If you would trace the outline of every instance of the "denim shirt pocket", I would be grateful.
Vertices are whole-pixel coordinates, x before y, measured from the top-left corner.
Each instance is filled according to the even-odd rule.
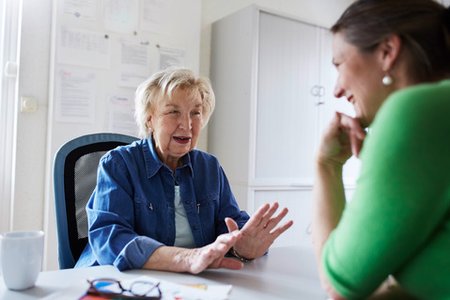
[[[159,235],[157,231],[157,224],[160,223],[161,213],[162,215],[161,208],[156,201],[153,201],[149,199],[143,199],[139,197],[135,197],[135,222],[134,227],[136,231],[139,235],[145,235],[158,240]]]
[[[215,232],[216,223],[222,220],[217,220],[218,216],[219,206],[219,197],[218,193],[210,193],[208,194],[202,195],[197,198],[197,212],[201,221],[204,233],[210,238],[213,237],[215,238],[216,233]]]

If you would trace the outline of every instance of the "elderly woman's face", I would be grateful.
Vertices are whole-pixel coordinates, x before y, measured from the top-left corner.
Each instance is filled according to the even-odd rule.
[[[379,50],[369,53],[362,53],[354,46],[346,42],[342,33],[336,33],[333,38],[333,63],[336,67],[338,72],[338,78],[336,84],[334,93],[337,98],[346,97],[349,102],[353,104],[355,110],[356,116],[364,127],[369,126],[373,120],[380,106],[387,96],[387,90],[382,84],[382,78],[385,75],[381,67]]]
[[[171,100],[167,97],[160,102],[155,109],[154,113],[150,115],[148,127],[152,129],[156,150],[161,160],[174,170],[177,167],[179,158],[186,154],[196,146],[203,122],[203,117],[202,100],[198,91],[193,92],[185,89],[178,89],[173,92]]]

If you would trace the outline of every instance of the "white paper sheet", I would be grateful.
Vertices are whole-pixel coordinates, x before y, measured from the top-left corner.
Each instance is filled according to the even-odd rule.
[[[104,0],[104,25],[107,30],[109,30],[121,33],[132,33],[137,31],[138,23],[139,19],[138,2],[137,0]]]
[[[92,123],[94,122],[97,78],[95,73],[90,70],[88,71],[67,67],[57,70],[55,78],[55,117],[56,121],[61,122]]]
[[[69,16],[85,21],[96,21],[97,8],[98,0],[64,0],[63,12],[65,16]]]
[[[120,94],[114,95],[110,97],[109,102],[110,111],[109,112],[109,130],[116,133],[121,133],[130,135],[137,136],[137,125],[134,119],[134,100],[131,92],[130,95]]]
[[[119,85],[129,87],[135,88],[149,76],[150,76],[150,73],[148,45],[144,45],[138,42],[135,42],[123,40],[121,42],[121,58]]]
[[[171,0],[142,0],[142,10],[141,8],[142,13],[140,14],[141,18],[141,26],[142,30],[148,31],[161,34],[166,32],[167,28],[165,25],[165,20],[170,20],[167,15],[169,13],[168,6],[168,2]]]
[[[161,70],[165,69],[169,67],[184,67],[185,65],[185,55],[186,51],[182,49],[178,49],[174,48],[159,46],[160,60],[160,68]]]
[[[91,67],[106,68],[110,68],[110,43],[108,38],[102,33],[83,30],[73,29],[62,27],[60,31],[60,35],[57,53],[58,53],[58,62],[61,63],[87,66]]]

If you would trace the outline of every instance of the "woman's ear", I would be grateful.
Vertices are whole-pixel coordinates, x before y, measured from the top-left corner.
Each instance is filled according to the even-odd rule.
[[[399,54],[401,50],[402,42],[399,36],[395,34],[392,34],[384,39],[379,46],[379,50],[380,56],[379,56],[383,72],[387,72],[393,68],[398,58]]]
[[[152,116],[150,115],[147,117],[146,126],[150,134],[153,130],[152,119]]]

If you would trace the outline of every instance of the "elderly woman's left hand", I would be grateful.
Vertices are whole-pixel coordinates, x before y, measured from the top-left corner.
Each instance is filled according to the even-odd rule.
[[[259,257],[265,254],[270,246],[276,238],[292,226],[293,222],[292,219],[281,226],[277,227],[281,220],[285,217],[288,212],[288,208],[283,208],[281,212],[274,216],[279,206],[278,202],[271,204],[265,204],[258,209],[240,231],[242,236],[238,242],[234,245],[234,249],[239,255],[248,259],[251,259]],[[232,232],[239,229],[237,224],[232,218],[226,218],[225,221],[229,231]]]

